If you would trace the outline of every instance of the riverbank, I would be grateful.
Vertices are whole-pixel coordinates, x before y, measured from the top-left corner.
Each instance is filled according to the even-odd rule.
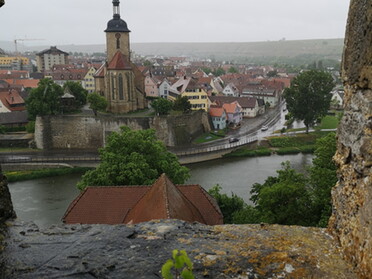
[[[92,168],[80,167],[75,167],[73,168],[58,168],[48,169],[21,171],[12,171],[4,172],[4,173],[8,180],[8,182],[13,182],[29,180],[37,179],[46,177],[59,176],[67,175],[71,174],[80,173],[84,173]]]
[[[303,153],[304,154],[313,153],[315,150],[317,140],[325,136],[331,132],[318,131],[311,133],[307,134],[305,133],[301,134],[297,134],[289,136],[284,135],[272,136],[268,137],[264,140],[258,141],[257,143],[245,146],[237,149],[230,153],[223,155],[223,157],[250,157],[265,156],[269,156],[273,154],[284,155]]]

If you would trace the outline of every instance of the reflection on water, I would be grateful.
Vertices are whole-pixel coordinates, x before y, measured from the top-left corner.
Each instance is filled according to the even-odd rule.
[[[312,155],[305,155],[300,154],[296,155],[281,156],[275,155],[266,157],[246,158],[234,158],[217,160],[194,164],[188,166],[191,170],[191,178],[186,182],[189,184],[199,184],[207,190],[216,184],[220,184],[223,192],[228,193],[233,192],[244,199],[247,202],[249,202],[249,192],[254,182],[263,183],[267,177],[276,175],[276,170],[280,169],[281,162],[289,160],[293,167],[299,170],[303,170],[305,166],[310,164],[312,159]],[[38,226],[44,227],[59,223],[68,206],[79,193],[76,187],[76,183],[80,180],[81,174],[72,174],[72,175],[38,179],[29,181],[10,183],[9,187],[12,197],[14,207],[17,214],[18,218],[24,221],[34,221]]]

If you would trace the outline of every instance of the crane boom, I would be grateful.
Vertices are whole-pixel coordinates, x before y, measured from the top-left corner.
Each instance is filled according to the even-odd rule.
[[[16,54],[18,54],[18,42],[21,41],[31,41],[42,40],[46,40],[44,39],[39,39],[29,38],[31,39],[25,38],[21,38],[19,39],[14,39],[15,49]]]

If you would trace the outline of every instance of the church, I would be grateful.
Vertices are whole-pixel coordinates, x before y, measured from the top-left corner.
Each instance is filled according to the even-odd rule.
[[[144,76],[134,63],[131,62],[130,49],[129,30],[125,21],[120,18],[120,0],[113,0],[113,18],[107,23],[106,36],[107,60],[94,75],[96,91],[107,99],[108,103],[107,111],[116,114],[129,112],[144,109],[146,105],[144,82]]]

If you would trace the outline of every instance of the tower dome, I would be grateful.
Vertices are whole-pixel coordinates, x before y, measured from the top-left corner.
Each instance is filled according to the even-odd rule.
[[[113,19],[110,20],[107,24],[107,30],[106,28],[105,32],[130,32],[125,21],[121,19],[120,14],[120,6],[119,8],[120,1],[118,0],[113,0],[113,11],[114,9],[113,15]]]

